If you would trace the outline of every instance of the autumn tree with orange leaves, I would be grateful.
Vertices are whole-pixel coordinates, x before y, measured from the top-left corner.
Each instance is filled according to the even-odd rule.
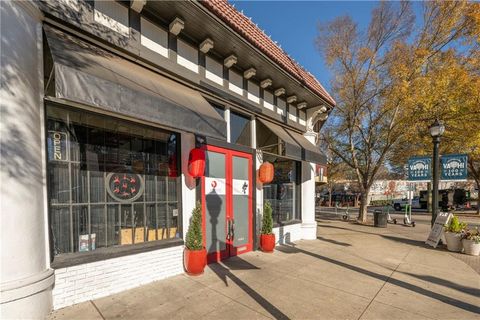
[[[463,149],[474,156],[478,142],[479,125],[479,66],[480,4],[464,1],[422,2],[421,30],[414,30],[415,17],[410,2],[382,2],[373,10],[371,21],[367,30],[360,30],[354,21],[348,16],[338,18],[327,24],[320,26],[317,44],[329,67],[335,75],[332,86],[337,105],[323,129],[322,138],[332,152],[355,171],[362,195],[359,217],[360,222],[366,223],[369,191],[380,169],[384,166],[403,161],[418,150],[431,150],[431,139],[426,128],[437,118],[446,122],[447,131],[444,141],[451,137],[451,150]],[[423,141],[423,147],[414,147],[418,141]],[[460,138],[462,142],[453,142]]]

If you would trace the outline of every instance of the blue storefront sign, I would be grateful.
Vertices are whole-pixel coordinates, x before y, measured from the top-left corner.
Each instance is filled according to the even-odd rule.
[[[408,160],[408,181],[427,181],[431,180],[431,157],[413,157]]]
[[[449,155],[442,155],[440,160],[441,172],[441,180],[467,180],[467,162],[468,158],[467,154],[451,154]]]

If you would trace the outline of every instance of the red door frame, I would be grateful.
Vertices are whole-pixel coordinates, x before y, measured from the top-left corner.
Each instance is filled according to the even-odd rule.
[[[233,170],[232,165],[234,156],[245,158],[248,160],[248,166],[249,172],[248,176],[249,182],[248,213],[248,244],[240,246],[245,249],[239,251],[233,244],[233,239],[224,239],[226,244],[225,250],[208,254],[207,259],[208,263],[220,261],[226,258],[251,251],[253,248],[253,236],[252,225],[253,221],[252,216],[252,182],[252,156],[251,154],[209,145],[204,146],[204,150],[225,154],[225,191],[226,207],[225,211],[226,217],[225,234],[228,234],[228,221],[234,219],[233,204]],[[201,181],[201,195],[202,217],[202,226],[203,234],[206,235],[206,206],[205,183],[205,176],[202,176]],[[206,237],[203,237],[203,244],[206,248]]]

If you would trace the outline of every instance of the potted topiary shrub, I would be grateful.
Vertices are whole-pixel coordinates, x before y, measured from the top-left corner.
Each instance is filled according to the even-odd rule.
[[[448,224],[445,228],[445,237],[447,245],[447,250],[455,252],[459,252],[462,250],[461,233],[465,228],[467,224],[460,222],[457,216],[453,216]]]
[[[261,235],[260,238],[260,243],[262,251],[271,253],[274,249],[275,245],[275,235],[272,231],[273,226],[272,209],[270,202],[266,201],[265,200],[264,207]]]
[[[184,255],[184,266],[187,274],[192,275],[199,275],[203,273],[206,265],[206,250],[203,246],[202,225],[202,221],[201,206],[198,201],[194,209],[193,209],[191,221],[186,236]]]
[[[478,229],[478,227],[474,228],[476,229],[470,230],[465,230],[462,234],[462,242],[464,250],[464,253],[470,255],[479,256],[480,254],[480,235]]]

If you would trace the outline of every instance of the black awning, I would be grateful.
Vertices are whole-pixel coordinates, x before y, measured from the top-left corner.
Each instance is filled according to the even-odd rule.
[[[256,118],[283,142],[283,150],[282,154],[296,160],[301,160],[321,164],[326,164],[326,156],[314,145],[301,134],[266,120]]]
[[[291,130],[285,129],[290,136],[302,147],[302,159],[306,161],[311,162],[318,164],[327,164],[327,157],[322,153],[318,147],[313,144],[306,138],[301,134]]]
[[[280,154],[281,154],[296,160],[302,160],[302,149],[300,145],[287,133],[283,127],[272,122],[257,118],[261,123],[265,126],[275,135],[282,141],[282,149],[284,150],[279,150]],[[257,141],[260,139],[257,137]]]
[[[141,66],[77,38],[45,25],[44,29],[53,60],[54,66],[55,96],[63,99],[93,106],[106,110],[190,132],[219,139],[226,139],[226,122],[203,97],[200,93]]]

